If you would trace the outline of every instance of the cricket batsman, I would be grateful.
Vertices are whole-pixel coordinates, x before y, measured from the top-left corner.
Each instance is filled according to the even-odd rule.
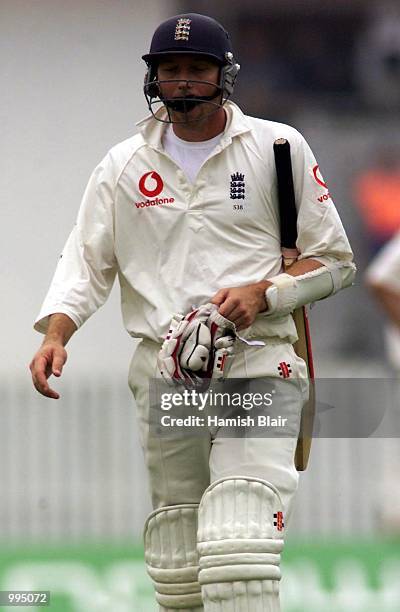
[[[60,376],[67,357],[65,346],[69,339],[106,300],[117,274],[120,285],[123,322],[130,336],[141,340],[130,365],[129,384],[136,400],[141,438],[154,508],[145,525],[145,559],[160,611],[213,612],[275,612],[279,610],[280,555],[298,481],[294,460],[297,438],[223,437],[217,427],[198,437],[156,437],[149,427],[149,380],[161,377],[174,388],[195,388],[208,380],[276,378],[299,394],[295,408],[296,428],[309,390],[306,365],[293,349],[298,334],[291,313],[306,304],[325,298],[352,284],[355,272],[350,245],[313,154],[303,137],[290,126],[247,116],[230,100],[240,68],[228,33],[215,19],[191,12],[172,17],[157,26],[148,53],[142,56],[146,64],[144,91],[151,114],[138,123],[138,133],[112,148],[96,168],[89,181],[75,225],[67,241],[34,329],[46,335],[30,366],[35,387],[42,394],[56,400],[60,395],[48,385],[49,376]],[[278,138],[290,142],[297,213],[297,260],[285,271],[282,264],[281,238],[273,144]]]

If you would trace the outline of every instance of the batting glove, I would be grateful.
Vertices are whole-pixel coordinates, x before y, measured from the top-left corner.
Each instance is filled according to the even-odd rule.
[[[216,306],[210,303],[193,310],[184,317],[180,315],[173,315],[169,330],[158,356],[158,367],[165,381],[169,384],[181,384],[189,388],[209,386],[211,377],[220,380],[226,376],[233,359],[233,352],[236,335],[235,324],[219,314]]]

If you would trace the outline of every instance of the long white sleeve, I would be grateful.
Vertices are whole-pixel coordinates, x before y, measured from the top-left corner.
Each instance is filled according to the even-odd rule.
[[[314,155],[305,139],[301,137],[296,141],[292,156],[296,201],[299,207],[298,214],[298,235],[297,246],[300,253],[299,259],[311,258],[318,259],[321,263],[352,262],[353,254],[341,221],[320,171]]]
[[[34,326],[36,330],[45,333],[47,328],[49,315],[56,313],[64,313],[72,319],[78,328],[106,301],[113,284],[117,268],[114,253],[113,218],[113,190],[111,177],[107,177],[107,157],[92,174],[84,194],[76,223],[66,243],[56,269],[51,285]]]

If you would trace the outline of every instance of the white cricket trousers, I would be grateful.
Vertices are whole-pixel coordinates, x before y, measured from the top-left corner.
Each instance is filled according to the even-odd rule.
[[[296,437],[267,438],[223,437],[218,435],[218,428],[214,428],[206,435],[172,437],[156,436],[149,426],[149,379],[159,377],[156,360],[160,345],[144,339],[138,347],[132,359],[129,374],[129,385],[134,395],[137,406],[141,442],[148,474],[150,491],[154,510],[171,508],[182,505],[198,507],[206,490],[219,480],[224,484],[231,480],[251,485],[255,482],[268,483],[277,492],[282,503],[285,529],[291,512],[298,483],[298,473],[294,464],[294,457],[297,441]],[[307,369],[305,363],[296,354],[291,344],[279,341],[269,343],[264,347],[249,347],[236,355],[229,373],[229,378],[251,378],[274,377],[279,379],[281,364],[285,364],[285,385],[295,385],[299,400],[296,415],[299,427],[302,406],[308,395]],[[226,600],[228,596],[224,595],[225,603],[216,601],[210,589],[206,592],[202,587],[204,607],[194,605],[183,608],[192,612],[201,610],[217,612],[231,609],[241,611],[242,607]],[[257,601],[248,599],[243,606],[244,611],[250,602],[255,612],[266,612],[279,610],[279,603],[257,605]],[[162,611],[179,609],[183,610],[182,606],[159,605]]]

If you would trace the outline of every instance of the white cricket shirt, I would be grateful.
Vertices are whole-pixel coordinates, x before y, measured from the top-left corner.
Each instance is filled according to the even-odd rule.
[[[79,327],[105,302],[117,274],[121,288],[121,305],[124,324],[130,336],[162,342],[173,313],[186,313],[194,306],[208,302],[220,288],[247,285],[275,275],[281,271],[281,252],[273,146],[275,139],[283,137],[289,140],[292,152],[294,180],[298,210],[298,248],[302,258],[313,257],[323,262],[352,260],[352,252],[343,228],[311,150],[302,136],[293,128],[286,125],[245,116],[233,102],[226,102],[227,123],[219,143],[202,165],[192,185],[182,170],[163,149],[162,138],[165,125],[150,116],[139,123],[139,133],[112,148],[92,174],[86,189],[75,226],[65,246],[49,290],[35,324],[37,331],[45,332],[49,315],[56,312],[66,313]],[[246,334],[250,337],[278,337],[293,342],[297,337],[291,315],[272,320],[261,313]]]

